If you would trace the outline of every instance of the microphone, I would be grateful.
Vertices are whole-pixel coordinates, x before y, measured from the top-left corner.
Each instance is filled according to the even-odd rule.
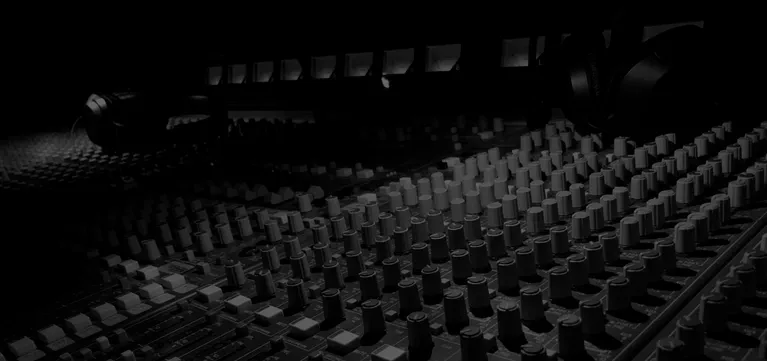
[[[209,97],[200,95],[166,95],[148,92],[116,92],[112,93],[93,93],[85,103],[82,118],[86,124],[86,130],[90,140],[110,152],[148,152],[179,143],[198,143],[210,141],[225,133],[227,129],[226,114],[222,107],[216,106]],[[195,114],[198,121],[193,123],[169,126],[170,117]]]

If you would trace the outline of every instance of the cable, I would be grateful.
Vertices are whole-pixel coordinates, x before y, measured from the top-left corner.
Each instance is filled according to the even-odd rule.
[[[73,137],[74,137],[74,132],[76,128],[77,125],[83,117],[82,116],[78,116],[75,121],[71,128],[70,133],[70,138]]]

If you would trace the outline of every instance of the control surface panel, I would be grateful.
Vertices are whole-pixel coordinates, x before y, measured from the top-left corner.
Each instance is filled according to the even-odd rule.
[[[168,166],[176,176],[161,188],[128,181],[126,203],[100,211],[103,217],[88,223],[80,246],[101,282],[62,301],[0,347],[0,360],[376,360],[670,360],[675,359],[764,360],[767,345],[767,237],[763,229],[767,215],[767,122],[741,135],[727,122],[695,138],[693,143],[677,145],[677,134],[664,134],[644,145],[619,136],[611,146],[573,132],[565,120],[519,136],[498,126],[451,155],[408,168],[321,165],[299,166],[269,165],[271,174],[290,174],[303,180],[277,187],[214,166],[201,173],[199,162]]]

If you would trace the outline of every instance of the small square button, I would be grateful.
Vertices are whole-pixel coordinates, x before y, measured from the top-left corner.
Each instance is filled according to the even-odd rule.
[[[217,286],[211,285],[201,289],[197,291],[197,297],[199,301],[208,304],[220,300],[223,296],[223,290]]]
[[[232,313],[241,314],[248,309],[249,309],[252,304],[251,299],[243,295],[239,295],[225,302],[225,307],[228,311]]]
[[[110,342],[108,338],[104,336],[99,336],[95,341],[101,351],[107,350],[107,349],[111,347]]]
[[[109,268],[115,267],[115,266],[119,265],[122,261],[120,256],[115,254],[112,254],[107,256],[103,257],[103,261],[105,265]]]
[[[275,336],[269,339],[270,346],[270,351],[273,352],[278,352],[284,349],[285,347],[285,343],[283,337],[279,336]]]
[[[88,327],[92,325],[90,318],[83,314],[79,314],[70,318],[65,321],[65,325],[71,332],[76,333],[80,332],[84,330]]]
[[[406,351],[396,347],[389,345],[383,345],[371,353],[372,361],[407,361],[407,355]]]
[[[290,332],[291,336],[297,339],[302,340],[314,336],[320,329],[320,323],[312,319],[304,317],[293,322],[290,326]]]
[[[391,322],[397,319],[398,315],[398,312],[393,310],[389,310],[384,313],[385,319],[387,321]]]
[[[172,274],[163,278],[158,281],[161,285],[167,289],[173,290],[185,284],[186,282],[184,276],[179,274]]]
[[[483,339],[485,344],[485,348],[487,352],[493,352],[497,350],[498,348],[495,335],[491,333],[484,333],[483,335]]]
[[[433,335],[437,336],[441,334],[444,330],[444,328],[442,324],[438,323],[431,323],[430,326],[430,333]]]
[[[139,269],[139,265],[137,261],[133,260],[126,260],[117,265],[118,270],[123,273],[126,274],[130,274],[137,271]]]
[[[124,360],[132,360],[136,358],[133,352],[134,351],[128,350],[121,352],[121,356],[120,358]]]
[[[91,309],[91,315],[96,321],[101,322],[114,315],[118,313],[114,305],[107,303],[105,303],[100,305],[96,306]]]
[[[138,270],[137,274],[138,278],[142,279],[143,280],[151,280],[160,276],[160,273],[158,268],[154,266],[147,266]]]
[[[79,350],[80,358],[84,360],[89,360],[93,358],[93,356],[92,351],[88,348],[82,348],[84,349]]]
[[[140,288],[138,292],[141,297],[147,299],[151,299],[157,297],[165,292],[163,287],[156,283],[152,283],[147,285]]]
[[[117,306],[121,309],[126,310],[135,307],[141,303],[139,296],[133,293],[127,293],[127,294],[120,296],[116,298]]]
[[[360,344],[360,336],[351,332],[345,330],[341,330],[331,335],[327,340],[328,348],[332,351],[336,353],[341,355],[345,355],[354,350],[358,348]]]
[[[497,290],[493,288],[490,288],[488,291],[490,300],[491,299],[494,299],[497,295]]]
[[[46,344],[50,344],[56,341],[65,337],[64,330],[60,327],[56,325],[52,325],[44,329],[38,330],[38,337],[42,342]]]
[[[20,357],[30,353],[38,349],[33,340],[28,337],[23,338],[8,344],[8,348],[12,354],[16,356],[16,357]]]
[[[199,274],[204,275],[206,276],[210,274],[211,268],[210,264],[206,262],[201,262],[196,265],[196,270]]]
[[[309,298],[314,299],[318,298],[320,295],[322,291],[320,287],[316,285],[313,285],[308,288],[308,294]]]
[[[353,298],[350,298],[345,301],[345,305],[347,309],[352,309],[356,308],[359,302],[357,299]]]
[[[282,317],[283,313],[282,309],[270,305],[265,307],[261,309],[256,312],[256,320],[265,325],[271,325],[277,318]]]

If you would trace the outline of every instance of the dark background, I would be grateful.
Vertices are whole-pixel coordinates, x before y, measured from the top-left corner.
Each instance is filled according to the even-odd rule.
[[[711,35],[710,57],[727,75],[722,80],[723,96],[752,108],[764,92],[758,45],[762,35],[756,29],[750,30],[745,15],[750,10],[710,5],[670,9],[649,5],[635,5],[605,8],[592,5],[582,7],[571,5],[508,10],[490,9],[473,16],[449,16],[441,14],[419,15],[370,9],[347,9],[330,16],[307,16],[312,12],[288,13],[272,10],[251,18],[209,14],[208,18],[186,18],[181,14],[162,20],[147,21],[114,12],[108,15],[84,13],[72,17],[53,19],[36,18],[26,29],[8,32],[11,51],[4,56],[14,64],[7,68],[13,81],[4,87],[12,92],[14,106],[7,109],[13,114],[0,122],[0,133],[9,134],[73,123],[90,92],[131,89],[150,89],[170,92],[188,92],[201,82],[206,65],[226,59],[265,60],[305,54],[318,55],[400,48],[425,44],[445,44],[483,37],[510,38],[516,36],[544,35],[551,32],[571,32],[581,27],[597,24],[609,29],[611,17],[619,11],[628,11],[649,24],[704,20],[706,29]]]

